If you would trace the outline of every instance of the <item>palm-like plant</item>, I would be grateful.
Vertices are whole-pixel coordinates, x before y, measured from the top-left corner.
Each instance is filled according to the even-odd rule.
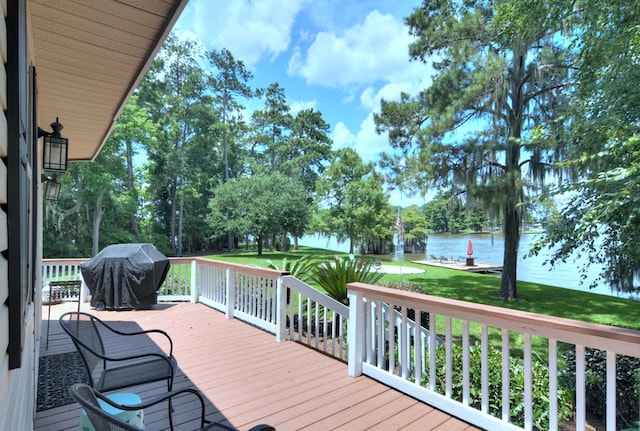
[[[348,305],[347,288],[347,284],[353,282],[360,282],[374,284],[380,280],[383,275],[383,273],[372,270],[373,264],[373,260],[357,259],[352,255],[347,258],[336,256],[335,261],[329,261],[321,262],[313,273],[311,280],[320,287],[325,290],[327,294],[338,301]]]
[[[268,268],[288,272],[293,276],[304,282],[308,282],[316,269],[316,265],[315,261],[311,260],[309,255],[304,255],[296,260],[288,260],[286,257],[282,259],[282,265],[280,267],[270,259],[266,260]]]

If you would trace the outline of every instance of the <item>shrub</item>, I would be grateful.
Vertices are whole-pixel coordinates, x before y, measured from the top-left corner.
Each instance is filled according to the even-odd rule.
[[[373,260],[357,259],[350,254],[347,258],[335,256],[335,260],[322,262],[318,265],[311,278],[312,281],[324,290],[330,296],[338,301],[348,305],[347,290],[347,284],[353,282],[360,282],[374,284],[379,281],[383,274],[372,270],[373,264]]]
[[[627,427],[637,429],[635,422],[638,418],[640,413],[638,402],[640,391],[639,379],[640,375],[640,358],[617,355],[616,360],[616,410],[618,426],[623,428]],[[606,399],[606,352],[601,350],[586,348],[585,353],[586,411],[602,420],[606,420],[606,403],[602,401]],[[566,361],[566,367],[567,381],[575,388],[575,382],[576,364],[575,349],[571,348],[564,351],[564,357]]]
[[[549,404],[548,399],[549,377],[548,369],[545,364],[537,360],[532,360],[532,370],[533,428],[537,430],[549,430]],[[510,415],[512,424],[523,426],[524,422],[524,367],[522,361],[515,358],[510,358]],[[490,349],[488,353],[489,383],[489,411],[492,416],[501,417],[502,411],[502,353],[498,350]],[[470,373],[470,405],[475,408],[480,409],[481,405],[481,373],[473,371],[481,369],[482,348],[478,342],[469,347]],[[452,399],[462,402],[463,388],[462,346],[454,343],[452,347],[452,387]],[[558,388],[558,410],[559,420],[571,418],[573,411],[572,392],[567,388]],[[437,392],[444,394],[446,382],[445,346],[441,345],[436,352],[438,365],[436,387]]]
[[[304,255],[297,260],[289,261],[286,257],[282,259],[282,263],[281,268],[270,259],[266,260],[268,268],[288,272],[293,276],[304,282],[308,282],[315,270],[316,265],[314,261],[312,261],[308,255]]]
[[[393,282],[381,282],[380,285],[384,287],[398,289],[407,291],[412,292],[421,293],[425,293],[423,287],[417,284],[411,283],[401,282],[403,283],[391,281]],[[429,329],[429,313],[421,313],[420,318],[421,326],[426,329]],[[407,309],[407,317],[411,320],[415,322],[416,321],[414,309]],[[396,311],[400,311],[401,307],[395,306]]]
[[[412,292],[421,293],[425,293],[422,286],[414,283],[389,281],[391,282],[381,282],[380,285],[384,287],[393,288],[407,291]]]

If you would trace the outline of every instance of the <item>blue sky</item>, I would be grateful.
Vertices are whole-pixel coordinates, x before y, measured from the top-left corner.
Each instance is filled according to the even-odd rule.
[[[412,40],[403,21],[421,1],[381,0],[377,1],[345,0],[190,0],[176,26],[176,33],[180,36],[199,40],[207,51],[226,48],[254,74],[254,87],[265,87],[276,81],[285,89],[288,102],[294,112],[307,108],[312,108],[322,112],[324,119],[332,126],[330,134],[336,149],[347,147],[356,149],[365,162],[375,161],[381,152],[390,150],[387,137],[376,134],[372,114],[379,110],[380,99],[397,100],[401,91],[413,94],[428,85],[430,72],[426,65],[409,61],[408,46]],[[411,203],[424,204],[424,199],[419,197],[411,199],[391,193],[391,204],[405,206]]]

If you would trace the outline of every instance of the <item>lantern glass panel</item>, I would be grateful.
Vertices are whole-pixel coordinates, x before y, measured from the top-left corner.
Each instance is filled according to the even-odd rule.
[[[59,137],[49,136],[44,136],[43,170],[62,172],[66,172],[67,168],[68,148],[68,139]]]

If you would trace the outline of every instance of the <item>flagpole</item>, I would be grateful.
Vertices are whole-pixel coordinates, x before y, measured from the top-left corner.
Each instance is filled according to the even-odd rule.
[[[397,233],[397,243],[396,254],[400,255],[400,281],[401,287],[403,284],[403,274],[404,252],[404,233],[400,207],[399,207],[396,221]]]

